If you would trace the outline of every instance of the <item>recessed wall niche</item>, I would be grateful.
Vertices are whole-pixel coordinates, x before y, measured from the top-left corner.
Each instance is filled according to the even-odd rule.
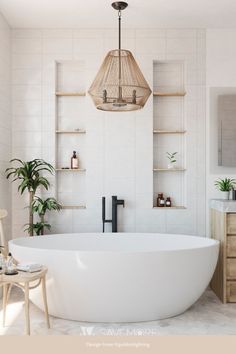
[[[157,199],[158,193],[163,193],[165,198],[170,197],[172,201],[172,208],[186,209],[185,184],[185,173],[186,169],[185,152],[185,138],[186,134],[185,113],[185,106],[184,99],[185,95],[184,74],[184,62],[164,61],[165,62],[154,61],[153,66],[153,207],[157,208]],[[177,152],[175,156],[177,161],[172,168],[167,157],[167,153],[174,153]]]
[[[86,208],[86,185],[85,176],[86,172],[85,153],[86,122],[84,113],[85,101],[85,89],[84,62],[80,61],[67,61],[63,62],[56,62],[55,100],[56,104],[55,135],[56,135],[55,146],[56,192],[56,197],[65,209],[73,209]],[[71,169],[71,157],[75,150],[79,159],[79,169]]]

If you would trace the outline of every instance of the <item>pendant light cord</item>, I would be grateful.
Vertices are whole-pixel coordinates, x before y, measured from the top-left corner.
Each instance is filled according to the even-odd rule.
[[[122,101],[122,96],[121,79],[121,10],[118,10],[118,15],[119,31],[119,41],[118,45],[119,51],[119,100]]]

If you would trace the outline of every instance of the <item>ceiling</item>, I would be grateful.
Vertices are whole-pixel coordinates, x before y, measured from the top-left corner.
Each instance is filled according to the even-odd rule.
[[[14,28],[107,28],[116,26],[116,14],[110,5],[112,1],[106,0],[5,0],[0,0],[0,10],[10,24]],[[123,16],[123,26],[129,28],[158,28],[162,27],[177,28],[197,28],[236,27],[236,0],[129,0],[129,6]]]

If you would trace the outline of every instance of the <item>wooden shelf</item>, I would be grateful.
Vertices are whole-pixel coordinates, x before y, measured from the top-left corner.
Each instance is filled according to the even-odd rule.
[[[86,205],[73,205],[69,206],[65,205],[62,205],[62,209],[86,209]]]
[[[186,169],[184,168],[174,168],[170,169],[166,168],[154,168],[153,171],[156,172],[177,172],[186,171]]]
[[[86,96],[86,92],[57,92],[59,91],[55,92],[55,95],[58,96],[73,96],[71,97],[76,96]]]
[[[165,207],[160,207],[154,206],[153,209],[165,209],[163,210],[169,209],[167,210],[174,209],[188,209],[184,206],[179,206]]]
[[[182,134],[186,133],[186,130],[153,130],[153,134]]]
[[[162,92],[154,91],[153,94],[153,96],[166,97],[172,97],[176,96],[178,97],[182,97],[186,95],[186,92]]]
[[[56,168],[55,171],[62,172],[84,172],[87,170],[85,169],[79,169],[81,168],[77,169],[75,169],[67,168],[69,169],[65,168]]]
[[[64,131],[56,130],[56,132],[54,133],[59,134],[86,134],[86,130],[82,130],[83,129],[79,130],[72,130]]]

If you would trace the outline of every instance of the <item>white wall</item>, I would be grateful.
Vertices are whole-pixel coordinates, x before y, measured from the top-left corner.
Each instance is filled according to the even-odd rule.
[[[57,215],[50,215],[50,221],[53,225],[53,232],[86,232],[101,231],[101,195],[110,199],[112,194],[125,199],[126,205],[124,209],[119,208],[119,231],[165,232],[204,235],[205,231],[205,64],[205,31],[192,29],[188,30],[123,30],[123,47],[132,50],[148,81],[152,87],[152,60],[183,60],[185,64],[186,103],[185,112],[187,122],[186,155],[186,182],[187,210],[152,210],[153,176],[153,134],[152,97],[143,110],[135,113],[125,113],[119,114],[98,112],[94,107],[89,97],[85,98],[85,107],[83,113],[86,118],[86,198],[87,210],[66,210]],[[12,31],[12,79],[13,101],[13,157],[19,157],[23,159],[43,158],[50,162],[54,162],[55,75],[53,62],[64,60],[84,60],[86,68],[86,89],[88,89],[107,51],[117,46],[117,30],[21,30]],[[22,226],[27,220],[27,210],[22,208],[27,205],[27,197],[18,196],[15,185],[13,192],[13,236],[17,237],[23,235]],[[108,219],[110,211],[108,207]]]
[[[10,83],[11,73],[11,32],[9,27],[6,21],[0,13],[0,208],[7,209],[9,214],[6,220],[4,220],[4,227],[5,233],[7,238],[10,239],[11,235],[11,187],[6,179],[5,174],[5,169],[8,167],[11,156],[11,87]]]
[[[217,166],[217,161],[215,157],[217,153],[217,144],[216,140],[217,128],[212,117],[212,111],[210,97],[211,88],[222,88],[227,91],[230,92],[236,88],[236,48],[235,44],[236,38],[236,29],[209,29],[206,33],[206,76],[207,98],[207,113],[206,117],[207,127],[207,133],[206,156],[207,160],[206,167],[207,165],[206,174],[206,187],[207,191],[206,200],[206,209],[208,215],[209,207],[209,201],[213,198],[220,198],[220,192],[217,191],[214,186],[214,181],[219,178],[229,177],[236,178],[236,168],[229,168],[221,166]],[[207,233],[209,233],[209,221],[207,224]]]

